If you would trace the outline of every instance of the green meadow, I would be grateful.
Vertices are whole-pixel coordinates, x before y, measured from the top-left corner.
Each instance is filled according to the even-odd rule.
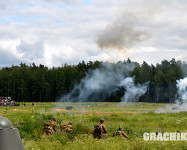
[[[13,126],[17,125],[21,120],[25,123],[18,128],[25,148],[27,150],[123,150],[127,149],[132,150],[150,150],[154,149],[167,150],[171,149],[176,150],[187,150],[187,141],[143,141],[143,134],[146,132],[177,132],[178,129],[181,132],[187,132],[187,112],[173,113],[153,113],[157,110],[162,108],[165,109],[169,104],[172,108],[173,104],[137,103],[106,103],[102,102],[93,103],[35,103],[33,107],[31,103],[26,103],[25,107],[22,102],[19,106],[11,107],[0,106],[0,114],[8,118],[12,122]],[[73,121],[73,131],[70,138],[64,133],[60,133],[58,127],[56,133],[43,137],[43,126],[46,121],[51,119],[52,117],[56,117],[58,125],[64,122]],[[102,139],[93,139],[92,133],[94,125],[98,124],[100,118],[104,118],[106,127],[107,127],[109,136]],[[113,135],[121,125],[126,133],[129,137],[128,140]],[[65,110],[66,106],[72,106],[73,109],[69,111]]]

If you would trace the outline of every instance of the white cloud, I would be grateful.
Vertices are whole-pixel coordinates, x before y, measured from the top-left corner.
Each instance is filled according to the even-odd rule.
[[[44,49],[43,42],[41,41],[36,42],[38,43],[27,43],[23,41],[21,41],[21,42],[16,48],[16,49],[18,52],[23,54],[23,57],[28,59],[32,61],[33,60],[42,58],[44,53]]]
[[[165,59],[168,60],[172,60],[170,59],[175,58],[175,60],[187,60],[187,50],[171,49],[159,50],[161,49],[151,49],[151,47],[149,52],[149,47],[145,47],[141,48],[141,51],[137,50],[136,51],[135,49],[136,53],[132,53],[131,50],[128,54],[131,60],[133,57],[133,60],[141,63],[144,61],[145,61],[149,64],[151,64],[155,65]]]
[[[0,63],[3,65],[11,65],[11,63],[19,63],[23,61],[27,63],[31,62],[40,63],[49,66],[58,66],[64,63],[75,64],[83,60],[87,61],[102,60],[116,61],[125,59],[129,57],[140,62],[144,60],[151,63],[156,63],[163,59],[169,59],[173,57],[184,60],[187,59],[187,42],[186,44],[187,36],[187,3],[184,1],[179,1],[175,0],[171,1],[161,1],[133,0],[135,1],[121,0],[118,1],[114,0],[88,0],[84,2],[80,0],[35,0],[31,1],[27,0],[11,0],[3,1],[1,0],[0,5],[0,54],[5,56],[9,52],[11,52],[11,59],[7,59]],[[129,47],[130,51],[126,52],[123,51],[119,52],[117,50],[113,49],[101,51],[97,46],[95,42],[96,37],[100,33],[109,25],[115,22],[116,18],[120,18],[129,13],[136,17],[138,20],[134,26],[145,31],[151,35],[151,38]]]

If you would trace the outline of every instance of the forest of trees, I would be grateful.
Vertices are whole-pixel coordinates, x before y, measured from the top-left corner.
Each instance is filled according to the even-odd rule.
[[[22,63],[18,66],[14,66],[1,68],[0,73],[0,96],[11,96],[15,100],[19,102],[48,102],[55,101],[61,96],[70,92],[73,88],[76,83],[80,83],[81,79],[83,79],[89,71],[100,67],[102,62],[96,61],[86,63],[83,61],[77,65],[68,65],[66,64],[60,67],[49,68],[41,64],[38,66],[33,63],[29,65]],[[135,83],[144,83],[149,81],[148,89],[145,95],[140,98],[140,101],[148,102],[165,103],[173,103],[177,98],[177,93],[176,80],[186,77],[187,73],[187,66],[186,62],[176,61],[173,58],[171,61],[163,60],[160,64],[152,65],[148,65],[145,61],[141,64],[134,62],[136,65],[135,69],[129,75],[135,77]],[[113,96],[103,100],[104,101],[120,101],[119,97],[124,95],[116,94],[115,93],[116,97]],[[122,63],[132,63],[129,59]]]

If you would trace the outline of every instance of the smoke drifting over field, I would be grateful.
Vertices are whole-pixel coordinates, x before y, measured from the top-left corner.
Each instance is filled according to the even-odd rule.
[[[116,93],[116,91],[123,90],[124,96],[121,100],[121,101],[126,102],[134,102],[139,100],[139,97],[145,93],[147,89],[147,85],[139,85],[141,84],[136,85],[134,84],[134,80],[132,77],[128,77],[130,72],[134,70],[136,64],[132,63],[124,63],[120,62],[116,64],[112,63],[103,63],[99,68],[92,71],[87,74],[86,77],[81,80],[80,84],[76,85],[72,91],[72,92],[65,96],[60,100],[65,101],[81,101],[79,102],[88,101],[103,101],[110,97],[111,95]]]
[[[99,48],[100,47],[102,49],[107,49],[109,48],[121,50],[126,50],[130,47],[137,43],[147,39],[149,38],[149,36],[147,32],[139,26],[138,28],[137,23],[138,25],[140,21],[139,22],[138,18],[131,14],[125,14],[120,17],[115,21],[107,26],[103,31],[99,33],[96,39],[96,42]]]
[[[186,78],[178,80],[177,81],[177,85],[179,98],[183,103],[187,103],[187,76]]]
[[[126,89],[124,97],[122,99],[123,102],[135,102],[139,100],[140,96],[144,95],[146,93],[147,89],[148,83],[146,83],[143,85],[140,84],[136,85],[134,83],[134,78],[130,77],[125,78],[123,81],[122,81],[120,85]]]
[[[177,86],[178,90],[179,100],[180,103],[178,108],[177,109],[181,111],[186,111],[187,113],[187,77],[186,77],[183,79],[177,80]]]
[[[179,99],[177,100],[176,101],[177,106],[172,106],[174,107],[168,106],[164,109],[162,108],[155,111],[157,113],[170,113],[183,112],[187,112],[187,77],[183,78],[185,79],[181,79],[176,81],[177,83],[178,95]]]

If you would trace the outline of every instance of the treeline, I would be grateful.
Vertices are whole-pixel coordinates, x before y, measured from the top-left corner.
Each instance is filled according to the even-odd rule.
[[[0,72],[0,96],[10,96],[15,100],[19,102],[34,102],[38,101],[39,102],[43,102],[56,101],[57,98],[64,94],[68,93],[72,90],[75,83],[79,83],[81,79],[85,76],[85,75],[87,71],[96,68],[99,66],[100,62],[96,61],[97,62],[91,62],[85,63],[84,61],[75,66],[67,65],[66,64],[60,67],[57,67],[49,68],[45,66],[40,64],[41,65],[37,66],[33,63],[29,66],[24,63],[22,63],[18,66],[6,67],[1,69]]]
[[[135,82],[138,83],[142,83],[149,82],[148,89],[145,95],[140,98],[140,101],[148,102],[163,103],[171,103],[175,102],[176,99],[178,99],[176,83],[176,80],[178,80],[185,77],[187,68],[186,62],[177,61],[177,63],[174,58],[170,61],[164,60],[160,63],[162,64],[158,64],[155,66],[151,65],[151,66],[145,62],[144,61],[142,65],[138,65],[135,69],[131,74],[131,76],[135,76]]]
[[[102,62],[96,61],[86,63],[83,61],[77,65],[68,65],[66,64],[60,67],[49,68],[43,65],[36,66],[34,63],[27,65],[25,63],[21,63],[19,66],[5,67],[0,70],[0,96],[11,96],[15,100],[19,102],[37,102],[35,101],[44,102],[55,101],[60,97],[70,92],[73,88],[75,84],[80,83],[81,79],[85,77],[87,73],[96,68],[100,67]],[[130,75],[135,77],[135,83],[142,83],[149,82],[148,90],[145,95],[140,98],[140,101],[151,102],[160,102],[164,103],[173,102],[177,99],[177,95],[176,80],[180,79],[186,76],[187,72],[187,63],[179,61],[175,61],[175,58],[170,61],[164,60],[159,64],[155,65],[148,65],[145,61],[141,65],[135,62],[136,66],[134,70]],[[122,97],[124,93],[117,91],[117,92],[103,101],[120,101],[120,97]],[[123,63],[132,63],[129,59]]]

